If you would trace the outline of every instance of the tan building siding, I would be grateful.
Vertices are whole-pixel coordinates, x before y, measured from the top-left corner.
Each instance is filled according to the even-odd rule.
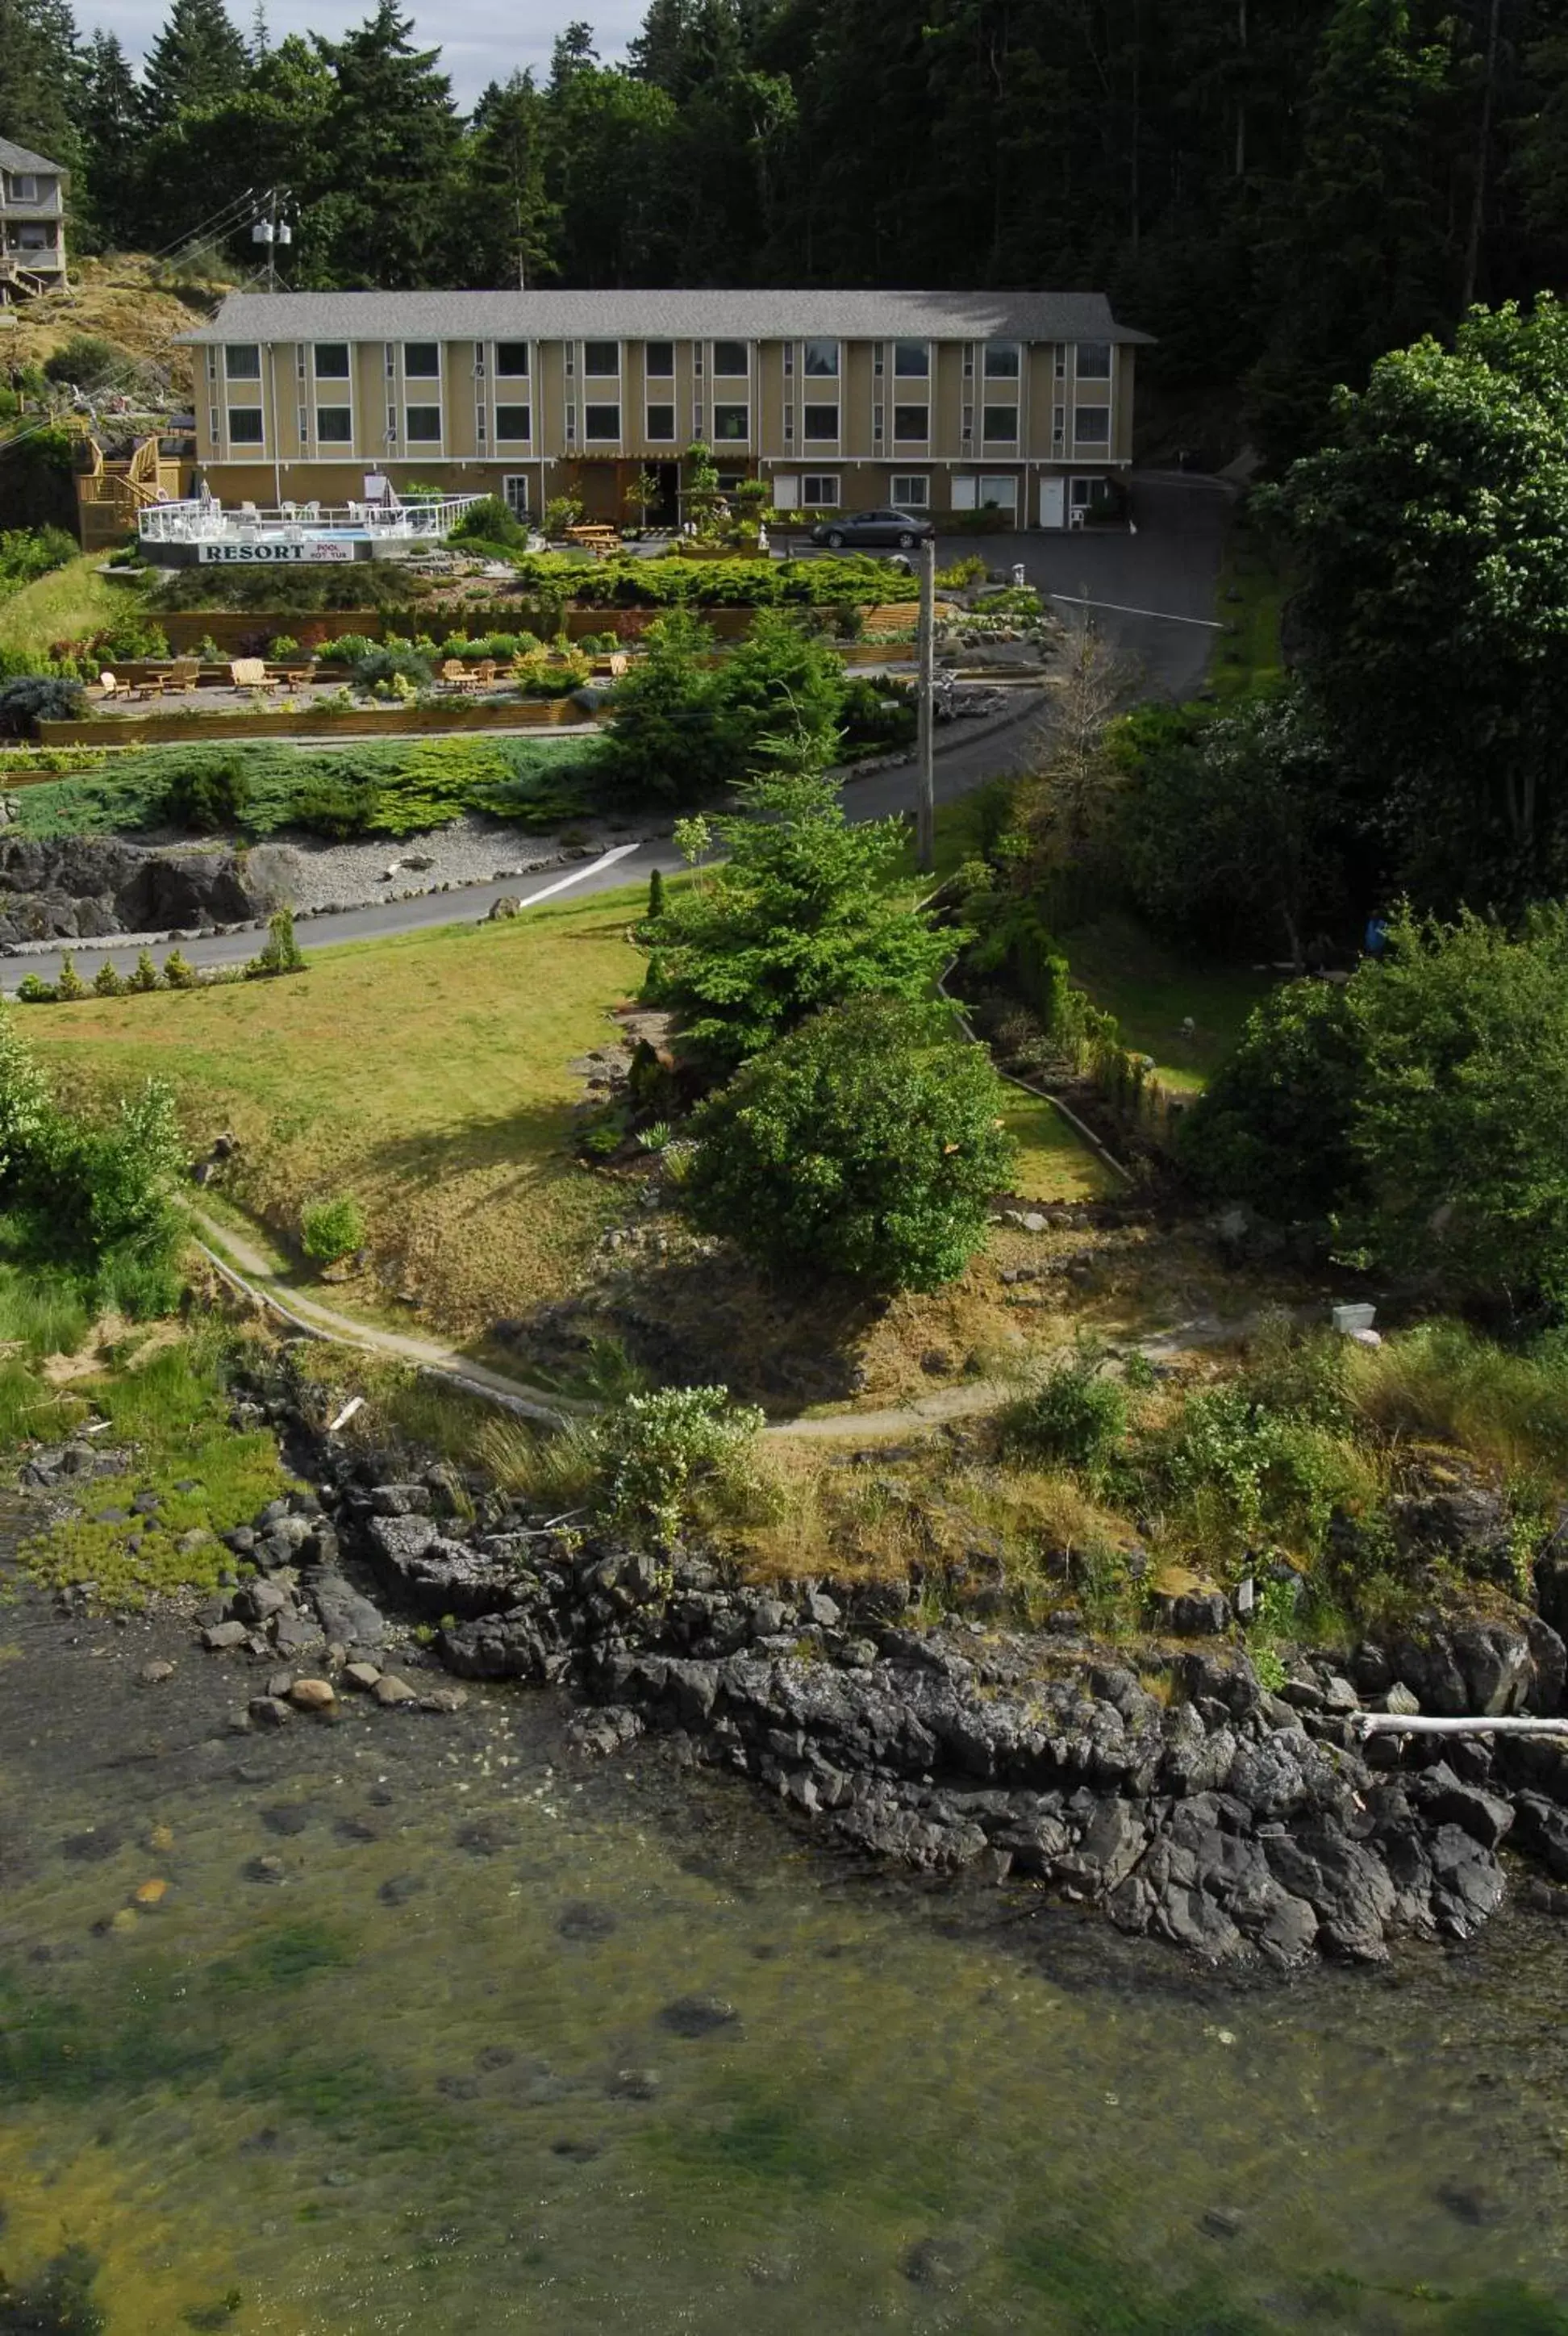
[[[196,410],[199,455],[209,486],[225,502],[358,499],[368,475],[510,494],[536,516],[551,495],[576,492],[594,517],[624,520],[630,481],[644,468],[659,476],[667,501],[685,446],[702,433],[724,472],[770,478],[781,508],[805,509],[833,485],[838,509],[885,504],[901,495],[938,517],[995,501],[1030,526],[1041,521],[1041,479],[1060,479],[1065,525],[1078,479],[1103,480],[1131,463],[1135,355],[1128,341],[988,340],[931,332],[924,337],[710,338],[497,338],[480,332],[432,338],[210,342],[198,351]],[[833,434],[806,435],[813,412],[834,417]],[[807,369],[829,346],[837,353],[837,373]],[[650,435],[650,408],[668,435]]]

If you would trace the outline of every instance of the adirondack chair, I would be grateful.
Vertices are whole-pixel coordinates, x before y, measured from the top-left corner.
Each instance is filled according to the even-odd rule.
[[[258,657],[231,660],[229,667],[230,682],[236,689],[270,692],[279,686],[275,678],[268,675],[264,660]]]
[[[492,686],[496,678],[498,667],[496,659],[487,657],[479,661],[472,677],[476,688],[483,689]]]
[[[442,665],[438,677],[443,685],[453,689],[466,691],[476,686],[476,680],[461,660],[456,658],[448,658]]]
[[[180,657],[174,660],[164,685],[169,691],[188,694],[194,692],[198,686],[200,674],[200,660],[195,657]]]

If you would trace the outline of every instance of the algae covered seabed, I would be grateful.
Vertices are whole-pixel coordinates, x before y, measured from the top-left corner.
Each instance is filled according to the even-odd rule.
[[[47,2292],[50,2265],[73,2248],[97,2265],[91,2294],[112,2336],[216,2327],[317,2336],[380,2331],[1060,2331],[1066,2336],[1252,2336],[1284,2329],[1538,2336],[1567,2325],[1549,2300],[1568,2291],[1563,2218],[1568,1940],[1544,1918],[1507,1916],[1469,1952],[1413,1953],[1387,1974],[1329,1973],[1239,1989],[1019,1892],[911,1889],[807,1844],[741,1785],[681,1769],[658,1747],[591,1765],[564,1747],[565,1708],[541,1694],[480,1691],[457,1718],[350,1708],[335,1728],[300,1720],[275,1737],[230,1733],[249,1675],[195,1651],[174,1625],[66,1622],[25,1591],[0,1619],[0,2263],[15,2293]],[[171,1680],[137,1684],[151,1655],[178,1659]]]

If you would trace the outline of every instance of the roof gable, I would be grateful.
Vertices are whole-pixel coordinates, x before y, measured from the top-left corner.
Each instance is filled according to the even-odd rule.
[[[64,178],[69,175],[62,164],[41,156],[0,136],[0,167],[9,171],[27,174],[44,173]]]

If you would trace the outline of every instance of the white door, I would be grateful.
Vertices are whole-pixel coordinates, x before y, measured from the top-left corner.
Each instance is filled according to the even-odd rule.
[[[1066,523],[1066,482],[1061,476],[1042,476],[1039,481],[1039,525],[1044,529],[1062,530]]]

